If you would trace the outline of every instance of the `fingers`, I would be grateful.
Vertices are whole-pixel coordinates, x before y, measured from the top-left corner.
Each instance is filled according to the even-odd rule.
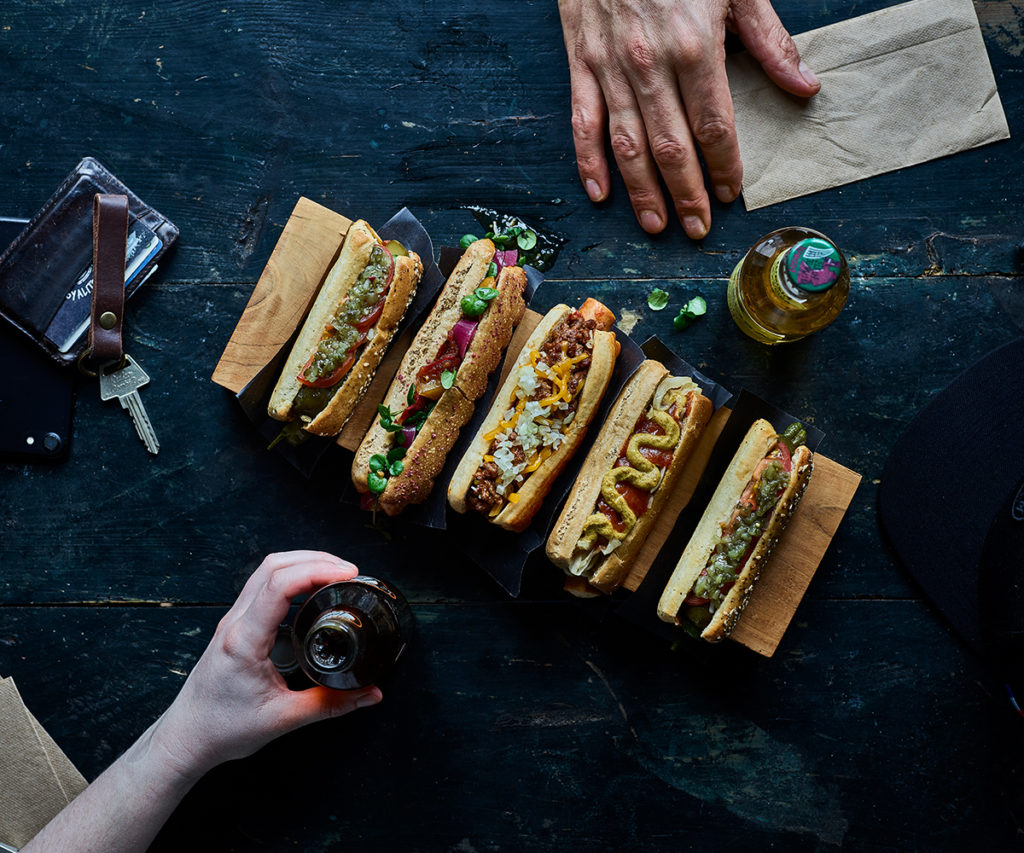
[[[693,136],[703,155],[711,185],[717,198],[725,204],[734,201],[741,192],[743,173],[731,94],[725,69],[724,56],[720,56],[722,39],[718,36],[708,48],[714,55],[711,61],[683,64],[679,71],[678,86],[681,93]]]
[[[665,203],[658,180],[658,170],[650,148],[650,142],[643,115],[632,88],[622,80],[609,80],[605,85],[605,93],[608,100],[610,145],[638,221],[643,229],[649,233],[659,233],[665,228],[667,220]]]
[[[358,709],[369,707],[382,701],[381,691],[375,685],[370,687],[349,691],[334,690],[326,687],[316,687],[291,693],[282,698],[281,705],[275,712],[282,728],[281,734],[319,720],[338,717]]]
[[[598,202],[607,198],[610,186],[610,175],[604,147],[604,132],[606,117],[605,103],[598,81],[584,64],[570,66],[570,81],[572,105],[572,130],[579,174],[585,190],[591,201]]]
[[[273,644],[276,630],[287,614],[292,599],[332,583],[348,580],[358,575],[358,569],[352,564],[326,552],[306,551],[294,551],[269,555],[247,582],[236,602],[222,622],[226,626],[235,623],[240,630],[234,639],[236,643],[250,644],[253,652],[261,655],[268,654]]]
[[[735,30],[750,53],[761,65],[770,78],[781,88],[800,97],[809,97],[820,91],[820,82],[815,74],[801,59],[798,48],[767,0],[739,0],[733,4],[732,22]]]

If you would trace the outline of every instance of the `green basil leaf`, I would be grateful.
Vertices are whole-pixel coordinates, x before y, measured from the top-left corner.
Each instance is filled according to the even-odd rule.
[[[404,458],[408,449],[403,446],[392,447],[387,453],[386,458],[389,464],[397,460]]]
[[[387,477],[372,471],[367,480],[368,487],[373,494],[379,495],[384,491],[387,485]]]
[[[380,472],[387,469],[388,461],[383,454],[375,454],[370,457],[368,464],[371,472]]]
[[[486,276],[492,278],[497,276],[498,272],[497,264],[492,261],[489,265],[487,269]]]
[[[441,373],[440,381],[443,389],[449,389],[453,386],[456,375],[455,371],[446,370]]]
[[[687,304],[684,309],[687,313],[691,314],[694,318],[705,315],[707,309],[707,305],[706,301],[703,297],[698,295],[692,298]]]
[[[416,383],[412,383],[407,394],[407,404],[410,405],[414,402],[416,393],[415,384]]]
[[[469,246],[478,239],[475,235],[471,234],[465,234],[460,240],[460,248],[464,250],[468,249]]]
[[[480,317],[486,309],[487,303],[471,295],[462,299],[459,305],[466,316],[474,319]]]
[[[656,288],[648,295],[648,305],[651,309],[660,311],[665,308],[668,304],[670,296],[668,292],[660,288]]]
[[[404,463],[400,460],[395,460],[390,464],[389,471],[391,476],[397,476],[401,474],[404,469]]]
[[[498,289],[487,287],[480,287],[475,290],[473,295],[478,299],[487,303],[497,297],[498,293]]]
[[[517,242],[518,248],[524,251],[529,251],[535,247],[537,243],[537,234],[531,230],[522,230],[517,236]]]

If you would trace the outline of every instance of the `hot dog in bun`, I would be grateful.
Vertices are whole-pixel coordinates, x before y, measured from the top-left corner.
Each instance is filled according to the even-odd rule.
[[[442,290],[433,309],[411,343],[374,420],[356,452],[352,467],[353,483],[359,492],[376,497],[376,505],[391,516],[426,498],[460,432],[473,413],[475,402],[486,390],[489,374],[498,366],[525,309],[524,292],[527,282],[525,273],[519,266],[497,267],[495,244],[487,238],[470,243]]]
[[[673,377],[659,361],[647,360],[642,363],[620,393],[592,448],[546,544],[546,555],[572,578],[580,578],[603,592],[610,592],[622,584],[659,511],[668,499],[712,413],[712,403],[689,377]]]
[[[614,315],[602,304],[589,298],[578,311],[559,304],[546,314],[523,347],[480,428],[452,478],[448,491],[449,504],[458,512],[478,512],[500,527],[522,532],[539,509],[554,480],[578,448],[608,386],[620,347],[613,331]]]
[[[330,437],[340,432],[374,375],[414,295],[423,270],[420,257],[394,241],[384,242],[364,220],[358,220],[350,226],[337,261],[330,269],[288,357],[268,405],[268,414],[277,420],[298,422],[307,433]]]
[[[756,420],[742,441],[680,559],[658,603],[660,619],[700,631],[701,638],[715,643],[731,633],[748,601],[753,586],[807,486],[813,467],[812,453],[804,443],[807,435],[801,424],[794,423],[779,436],[766,420]]]

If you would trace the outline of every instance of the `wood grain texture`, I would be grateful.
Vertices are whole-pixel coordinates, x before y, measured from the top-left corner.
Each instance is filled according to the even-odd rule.
[[[218,768],[181,805],[153,848],[261,851],[363,849],[414,851],[716,850],[1001,851],[1019,847],[1024,801],[1020,724],[983,662],[969,654],[897,562],[878,523],[875,494],[891,447],[920,408],[974,360],[1024,333],[1020,244],[1024,207],[1020,16],[1006,2],[975,2],[1012,136],[1003,143],[751,213],[713,201],[710,235],[693,244],[675,221],[657,238],[640,231],[616,169],[609,200],[593,206],[583,194],[573,153],[568,69],[556,3],[528,0],[516,6],[425,2],[388,8],[362,0],[258,0],[234,6],[174,0],[155,5],[10,0],[0,17],[2,216],[30,216],[85,153],[93,155],[181,228],[180,243],[127,307],[126,346],[152,377],[142,394],[163,448],[150,459],[118,405],[102,405],[93,384],[79,384],[70,456],[57,466],[0,462],[0,675],[13,675],[28,706],[89,779],[100,773],[170,702],[223,614],[265,553],[296,547],[324,548],[395,581],[413,601],[418,637],[380,707],[285,736],[253,757]],[[266,447],[232,397],[211,375],[299,198],[381,223],[406,204],[440,247],[479,227],[462,205],[477,203],[518,214],[568,240],[531,307],[538,312],[591,295],[610,306],[638,341],[657,333],[676,353],[730,389],[745,388],[824,430],[823,454],[864,477],[777,651],[768,659],[734,643],[669,645],[589,603],[565,600],[558,575],[538,569],[516,603],[436,533],[386,521],[387,539],[340,497],[350,457],[339,447],[308,481]],[[815,227],[834,237],[850,259],[852,292],[844,313],[830,328],[788,348],[765,349],[738,333],[724,305],[727,274],[757,237],[790,222]],[[795,33],[892,4],[781,0],[772,6]],[[670,323],[680,304],[698,292],[708,300],[708,315],[681,334]],[[650,310],[646,296],[657,286],[671,293],[666,310]],[[305,779],[316,779],[322,797],[310,798]]]
[[[237,394],[276,356],[302,323],[339,251],[352,220],[300,196],[281,234],[213,373],[213,381]]]
[[[814,471],[803,497],[754,587],[751,598],[730,638],[767,657],[774,654],[804,595],[861,481],[861,476],[819,453],[814,455]]]

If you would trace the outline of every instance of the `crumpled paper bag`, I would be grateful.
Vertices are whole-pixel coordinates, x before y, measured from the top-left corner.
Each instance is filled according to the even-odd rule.
[[[727,68],[744,171],[743,198],[749,210],[923,162],[1010,136],[972,0],[915,0],[794,36],[802,57],[821,81],[821,92],[807,100],[780,91],[748,53],[728,57]]]
[[[11,678],[0,679],[0,816],[0,841],[16,847],[22,847],[86,787],[87,782],[25,706]]]

